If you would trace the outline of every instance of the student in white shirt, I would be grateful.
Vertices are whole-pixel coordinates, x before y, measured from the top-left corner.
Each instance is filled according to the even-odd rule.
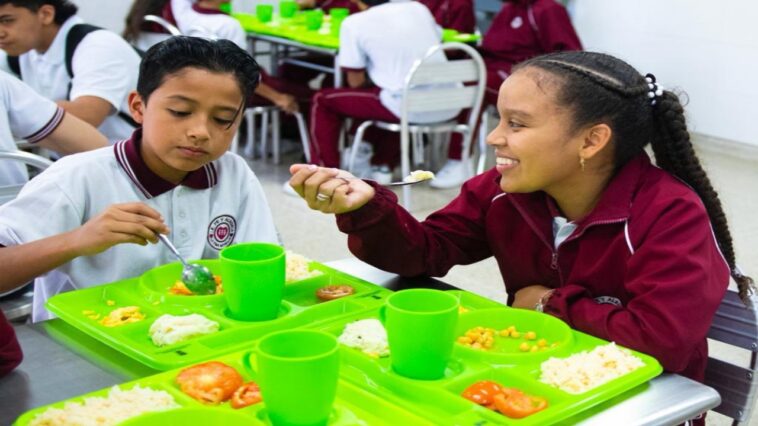
[[[178,2],[170,0],[135,0],[126,19],[126,27],[122,36],[130,42],[142,46],[150,39],[157,40],[157,37],[146,37],[144,28],[152,29],[151,25],[145,26],[143,19],[146,14],[160,16],[176,26],[185,35],[230,40],[243,49],[247,49],[246,34],[239,21],[219,10],[225,0],[183,0]],[[291,113],[307,108],[314,91],[306,85],[273,77],[261,70],[261,80],[248,106],[274,105],[286,112]]]
[[[440,42],[441,31],[427,7],[416,1],[393,2],[389,3],[385,0],[367,0],[363,2],[371,6],[368,10],[348,16],[343,22],[340,31],[340,50],[337,62],[346,73],[347,88],[321,89],[312,100],[310,128],[312,162],[328,167],[339,167],[340,161],[338,142],[343,120],[349,117],[358,120],[379,120],[399,123],[400,106],[404,79],[415,61]],[[374,135],[367,134],[366,139],[373,142],[375,154],[371,160],[373,164],[393,165],[397,163],[399,150],[397,133],[389,133],[370,128]],[[443,120],[455,117],[460,110],[447,110],[431,113],[415,114],[410,117],[412,122],[427,122]],[[445,56],[441,52],[436,60],[445,61]]]
[[[0,68],[19,74],[22,80],[43,96],[56,102],[68,112],[96,127],[112,141],[127,138],[133,130],[134,126],[128,115],[127,95],[136,85],[140,57],[135,50],[116,34],[100,29],[87,32],[82,19],[75,15],[77,7],[68,0],[0,0],[0,46],[9,57],[0,57]],[[86,33],[74,50],[68,64],[66,52],[69,35]]]
[[[23,139],[32,144],[64,154],[86,151],[107,146],[107,139],[90,125],[63,111],[63,109],[51,101],[42,97],[22,82],[0,70],[0,151],[13,151],[17,150],[16,139]],[[6,185],[21,184],[28,180],[28,175],[25,167],[22,163],[14,161],[0,161],[0,186]]]
[[[259,181],[242,158],[228,150],[239,125],[247,94],[251,93],[258,80],[258,66],[249,54],[226,40],[214,41],[190,37],[174,37],[151,48],[142,63],[137,91],[129,96],[130,111],[141,126],[130,139],[110,147],[64,157],[27,184],[16,199],[0,207],[0,264],[0,293],[35,278],[34,322],[51,317],[44,307],[45,300],[54,294],[136,276],[155,266],[174,261],[173,256],[163,245],[155,245],[158,233],[167,234],[185,258],[216,258],[220,250],[234,242],[253,241],[278,242],[277,235],[271,213]]]

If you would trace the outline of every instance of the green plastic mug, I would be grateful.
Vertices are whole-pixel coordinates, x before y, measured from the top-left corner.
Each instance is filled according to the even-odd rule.
[[[280,246],[268,243],[243,243],[227,247],[220,252],[220,262],[223,279],[224,295],[227,305],[229,316],[235,319],[245,321],[263,321],[275,319],[279,312],[282,301],[285,281],[286,262],[284,249]]]
[[[268,416],[274,426],[306,426],[327,425],[336,394],[339,369],[339,346],[334,335],[319,331],[298,329],[280,331],[265,335],[257,344],[257,375]]]
[[[263,23],[270,22],[273,16],[273,5],[267,4],[257,4],[256,7],[256,16],[259,21]]]
[[[290,18],[294,16],[298,9],[298,4],[294,1],[288,0],[284,0],[279,2],[279,12],[281,17],[286,18]]]
[[[456,37],[459,33],[457,30],[451,29],[443,29],[442,32],[442,41],[445,42],[454,41]]]
[[[428,289],[410,289],[397,292],[388,297],[384,306],[380,308],[380,319],[387,331],[392,368],[396,373],[409,378],[424,380],[433,380],[442,378],[451,355],[455,338],[459,301],[456,297],[443,291]]]
[[[339,20],[343,19],[349,15],[349,9],[347,8],[337,7],[329,10],[329,14],[332,20],[336,20],[335,19]]]
[[[305,25],[307,30],[317,30],[321,27],[323,20],[323,12],[320,10],[313,10],[305,12]]]

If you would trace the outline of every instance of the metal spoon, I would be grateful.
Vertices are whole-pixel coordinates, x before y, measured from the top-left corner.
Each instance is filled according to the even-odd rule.
[[[158,234],[158,238],[165,244],[180,261],[183,265],[182,276],[182,281],[185,285],[192,293],[205,295],[210,294],[215,294],[216,290],[216,284],[212,274],[208,268],[202,265],[187,262],[181,255],[176,248],[166,236],[162,234]]]

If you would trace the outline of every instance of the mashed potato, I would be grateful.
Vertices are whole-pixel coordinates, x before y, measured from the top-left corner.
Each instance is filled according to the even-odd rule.
[[[412,172],[402,180],[405,182],[417,182],[421,181],[434,179],[435,177],[434,173],[430,171],[421,170],[412,171]]]
[[[599,346],[590,351],[584,351],[563,359],[551,358],[541,364],[541,374],[540,381],[558,388],[568,393],[575,394],[582,393],[603,384],[645,365],[641,360],[633,355],[627,350],[618,348],[614,342],[606,345]]]
[[[219,324],[199,314],[193,314],[182,316],[175,316],[166,314],[159,317],[151,326],[149,330],[149,334],[154,344],[158,346],[168,345],[178,343],[197,336],[214,333],[219,330]]]
[[[311,271],[309,267],[311,260],[303,256],[286,250],[286,282],[288,283],[298,281],[317,276],[322,274],[322,272],[315,270]]]
[[[67,402],[63,408],[51,408],[36,416],[28,425],[33,426],[101,426],[114,425],[147,412],[168,410],[180,407],[169,393],[163,391],[137,386],[129,390],[122,390],[117,386],[113,386],[106,397],[89,397],[80,402]]]
[[[346,325],[344,331],[338,338],[338,342],[352,348],[358,349],[370,356],[377,357],[382,357],[389,356],[389,349],[386,330],[378,319],[364,319]]]

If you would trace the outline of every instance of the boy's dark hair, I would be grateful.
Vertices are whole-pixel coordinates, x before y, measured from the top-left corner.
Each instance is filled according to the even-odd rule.
[[[10,4],[16,7],[21,7],[26,8],[34,12],[38,11],[41,6],[46,5],[52,5],[55,9],[55,15],[54,22],[60,26],[69,18],[77,13],[78,7],[68,0],[0,0],[0,6]]]
[[[617,170],[632,158],[641,153],[646,145],[650,143],[659,167],[672,173],[694,189],[704,203],[716,236],[718,244],[738,285],[740,296],[745,302],[754,289],[753,280],[740,272],[737,267],[730,232],[718,195],[712,186],[693,148],[685,120],[683,108],[676,94],[666,90],[656,98],[656,103],[651,105],[648,81],[628,63],[609,55],[592,52],[571,52],[553,53],[533,58],[518,65],[513,71],[532,67],[546,71],[558,77],[560,89],[557,98],[559,103],[572,109],[573,131],[598,123],[606,123],[613,131],[614,166]]]
[[[165,78],[186,68],[196,68],[218,73],[228,73],[234,75],[245,101],[251,96],[259,81],[259,66],[252,56],[232,42],[227,40],[210,40],[197,37],[178,36],[170,38],[151,47],[142,60],[136,90],[147,104],[149,96],[162,85]]]
[[[152,15],[161,16],[164,7],[171,0],[135,0],[133,3],[131,8],[126,17],[126,23],[125,28],[122,34],[123,38],[130,42],[136,41],[139,37],[144,21],[144,17],[147,15]]]

